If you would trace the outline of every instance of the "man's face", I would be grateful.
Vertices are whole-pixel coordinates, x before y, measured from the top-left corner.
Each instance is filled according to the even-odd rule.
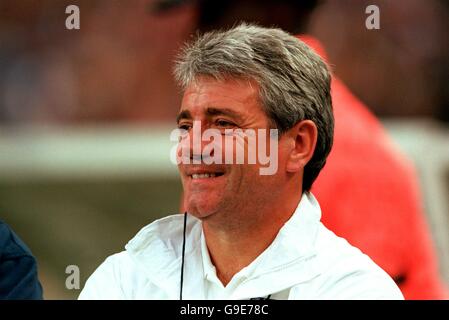
[[[197,217],[204,219],[220,212],[238,211],[247,206],[257,206],[264,202],[264,198],[268,197],[276,180],[277,174],[269,176],[260,175],[259,169],[261,166],[257,160],[255,164],[248,164],[246,156],[244,164],[211,164],[191,164],[179,163],[179,168],[184,190],[184,206],[187,211]],[[269,121],[260,104],[259,99],[258,85],[254,82],[239,80],[227,80],[219,81],[205,77],[201,77],[187,87],[184,94],[178,120],[178,128],[189,130],[188,139],[182,138],[180,144],[187,143],[189,151],[196,150],[193,146],[192,127],[199,120],[201,124],[201,131],[208,129],[219,129],[222,133],[223,146],[225,138],[224,129],[254,129],[257,136],[257,129],[269,129]],[[243,145],[246,153],[248,150],[248,140],[237,138],[233,142]],[[197,150],[202,150],[210,142],[196,142],[201,144]],[[230,152],[225,147],[213,150],[221,153]],[[270,136],[266,137],[268,151],[270,140]],[[236,147],[232,151],[235,157]],[[192,157],[199,156],[193,153]],[[258,135],[258,140],[262,137]]]

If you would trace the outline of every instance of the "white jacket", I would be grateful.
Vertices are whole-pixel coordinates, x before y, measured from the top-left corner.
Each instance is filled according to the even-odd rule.
[[[304,193],[297,209],[289,220],[281,229],[272,244],[254,261],[234,276],[232,288],[214,289],[209,277],[211,270],[207,266],[210,262],[204,240],[201,221],[189,215],[187,221],[183,295],[183,299],[248,299],[269,296],[274,299],[403,299],[402,294],[392,279],[366,255],[330,231],[320,222],[321,214],[319,205],[311,193]],[[78,299],[179,299],[183,229],[183,215],[172,215],[154,222],[143,228],[126,246],[126,251],[108,257],[90,277]]]

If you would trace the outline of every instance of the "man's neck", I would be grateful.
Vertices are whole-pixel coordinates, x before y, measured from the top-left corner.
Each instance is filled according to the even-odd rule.
[[[205,237],[211,260],[217,271],[217,276],[225,287],[230,282],[233,276],[256,259],[262,253],[267,249],[274,240],[282,227],[289,219],[294,212],[301,198],[301,195],[289,201],[285,201],[282,205],[272,209],[259,210],[255,213],[240,214],[247,218],[235,225],[228,227],[209,222],[207,219],[203,221],[203,228]]]

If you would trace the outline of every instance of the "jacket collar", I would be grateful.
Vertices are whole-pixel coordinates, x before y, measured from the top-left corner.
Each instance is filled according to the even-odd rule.
[[[316,256],[315,241],[318,234],[320,223],[321,211],[317,201],[311,193],[304,193],[297,208],[292,216],[280,230],[277,236],[270,246],[258,257],[261,260],[255,269],[239,287],[232,298],[235,299],[242,299],[251,297],[262,296],[281,291],[294,285],[308,281],[318,276],[320,272],[315,258]]]

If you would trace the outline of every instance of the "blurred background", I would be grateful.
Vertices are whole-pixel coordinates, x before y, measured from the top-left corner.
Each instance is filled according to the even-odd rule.
[[[299,1],[310,4],[307,14],[295,12],[294,0],[269,9],[263,1],[239,1],[239,6],[227,6],[233,1],[161,0],[0,0],[0,219],[9,224],[28,245],[37,258],[45,299],[74,299],[80,291],[65,288],[65,266],[78,265],[81,271],[81,288],[87,278],[108,255],[121,251],[138,230],[155,219],[178,212],[181,187],[176,168],[169,160],[169,152],[174,143],[169,140],[169,133],[174,127],[182,93],[172,78],[173,61],[180,46],[198,31],[235,24],[242,16],[262,24],[278,25],[291,32],[305,32],[319,40],[326,51],[333,71],[381,121],[396,144],[413,163],[418,174],[425,216],[438,260],[438,270],[444,282],[449,283],[449,46],[447,34],[449,19],[449,3],[444,0],[363,1],[349,0]],[[80,30],[67,30],[65,8],[73,3],[80,8]],[[365,25],[367,5],[376,4],[380,10],[380,30],[368,30]]]

